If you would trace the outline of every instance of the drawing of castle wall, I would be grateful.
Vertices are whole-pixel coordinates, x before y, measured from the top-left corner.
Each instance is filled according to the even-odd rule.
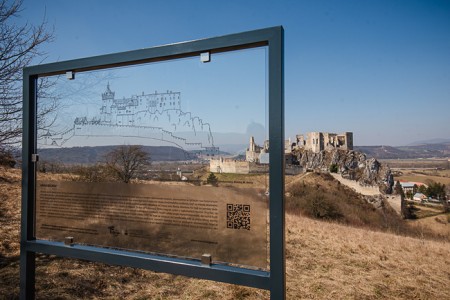
[[[131,98],[115,99],[115,92],[111,91],[108,83],[106,91],[102,95],[102,106],[100,111],[102,123],[116,125],[135,125],[135,123],[141,123],[134,117],[140,112],[146,112],[153,114],[167,110],[181,110],[180,92],[176,92],[168,91],[164,93],[157,93],[151,94],[133,95]]]
[[[316,153],[325,150],[341,149],[346,150],[353,150],[353,132],[345,132],[340,134],[323,132],[308,132],[307,135],[306,140],[303,135],[296,135],[297,147],[301,149],[310,150]]]

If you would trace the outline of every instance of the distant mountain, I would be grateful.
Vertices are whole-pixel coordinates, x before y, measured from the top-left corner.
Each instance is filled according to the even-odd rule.
[[[57,148],[47,148],[39,149],[38,154],[39,152],[40,161],[45,161],[60,162],[66,164],[89,164],[104,161],[104,156],[118,146],[97,146],[95,147],[79,147]],[[143,150],[150,154],[151,161],[176,161],[189,160],[195,158],[194,155],[176,147],[166,146],[142,146]]]
[[[443,158],[450,157],[450,142],[443,143],[438,143],[426,144],[403,146],[396,147],[388,146],[355,146],[354,149],[360,151],[364,153],[369,157],[373,157],[379,159],[403,159],[426,158]]]
[[[355,150],[365,153],[368,157],[373,157],[379,159],[399,158],[402,157],[406,158],[408,155],[408,153],[397,148],[391,146],[387,146],[381,145],[383,146],[355,146],[354,149]]]
[[[450,143],[450,138],[433,138],[435,139],[430,139],[426,140],[418,141],[413,142],[407,145],[408,146],[426,145],[431,144],[443,144]]]

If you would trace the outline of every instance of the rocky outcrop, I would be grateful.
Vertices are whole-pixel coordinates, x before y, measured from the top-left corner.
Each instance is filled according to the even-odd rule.
[[[331,171],[329,169],[336,171],[341,174],[343,178],[354,180],[358,181],[361,185],[376,185],[385,186],[386,179],[390,171],[387,167],[384,167],[374,158],[367,159],[366,155],[362,152],[351,150],[343,150],[335,149],[328,151],[322,151],[318,153],[315,153],[309,150],[295,150],[291,153],[294,157],[294,162],[298,164],[307,170]]]

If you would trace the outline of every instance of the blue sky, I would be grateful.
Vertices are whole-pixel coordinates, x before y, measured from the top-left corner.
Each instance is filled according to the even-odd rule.
[[[64,132],[73,127],[75,118],[82,117],[102,119],[102,95],[109,85],[111,90],[115,92],[115,100],[156,93],[181,92],[180,107],[184,113],[191,113],[191,117],[198,117],[211,126],[208,130],[213,131],[216,146],[227,144],[247,144],[249,137],[246,133],[250,125],[259,125],[258,143],[262,144],[267,137],[264,128],[266,121],[266,48],[263,47],[212,55],[210,63],[202,63],[198,57],[193,57],[169,61],[103,70],[79,73],[75,75],[75,80],[67,80],[65,74],[56,76],[56,83],[51,94],[61,96],[56,122],[49,128],[52,133]],[[135,126],[157,126],[169,131],[174,130],[172,123],[178,119],[175,112],[163,112],[164,108],[171,109],[171,106],[158,107],[154,117],[159,121],[153,123],[150,116],[145,114],[145,99],[143,106],[138,108],[135,115],[132,119],[136,121]],[[170,114],[172,121],[167,124],[159,114]],[[137,128],[130,128],[126,135],[131,137]],[[124,136],[120,136],[111,142],[120,143]],[[142,113],[146,120],[137,121]],[[183,131],[179,125],[178,130]]]
[[[356,145],[404,145],[415,141],[436,138],[450,138],[450,1],[423,0],[355,1],[87,1],[37,1],[25,0],[19,22],[39,23],[45,16],[49,26],[54,27],[55,41],[43,48],[48,54],[45,61],[50,62],[137,49],[279,25],[285,27],[285,83],[286,137],[310,131],[328,131],[332,132],[353,131]]]

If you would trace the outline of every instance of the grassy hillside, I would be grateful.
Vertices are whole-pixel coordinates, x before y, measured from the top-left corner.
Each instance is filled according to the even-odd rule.
[[[298,212],[287,214],[286,223],[287,233],[287,299],[450,299],[450,242],[405,237],[384,232],[369,230],[370,226],[357,228],[332,221],[314,220],[303,216]],[[268,292],[260,290],[134,269],[40,255],[37,260],[37,299],[240,299],[268,299]],[[10,170],[0,169],[0,299],[14,299],[18,297],[19,287],[20,170]],[[308,176],[290,183],[294,186],[304,180],[314,180],[324,192],[333,189],[334,181],[321,181]],[[318,187],[310,181],[306,186]],[[347,222],[340,218],[341,223]]]
[[[379,196],[364,196],[341,184],[328,174],[306,173],[287,185],[286,210],[292,214],[313,218],[332,221],[356,227],[361,227],[373,230],[379,230],[392,233],[414,237],[432,239],[445,240],[450,242],[450,231],[441,229],[435,230],[434,226],[429,226],[424,222],[419,222],[420,225],[405,221]],[[368,200],[373,202],[375,205],[369,204]],[[445,225],[439,224],[440,227],[446,227]]]

